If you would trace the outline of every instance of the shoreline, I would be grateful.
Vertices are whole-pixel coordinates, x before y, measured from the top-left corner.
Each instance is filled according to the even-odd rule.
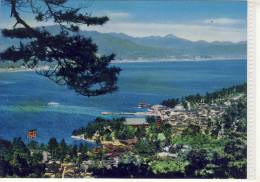
[[[215,59],[212,58],[208,59],[162,59],[148,60],[142,59],[144,60],[117,60],[111,61],[111,64],[120,64],[137,63],[159,63],[176,62],[202,62],[219,61],[243,61],[247,59],[248,58],[213,58]],[[0,66],[0,73],[7,73],[24,72],[30,72],[35,71],[35,69],[25,68],[11,68],[13,69],[5,68],[1,68]]]
[[[29,72],[36,71],[34,69],[24,68],[10,69],[8,69],[0,68],[0,73],[8,72],[8,73],[23,72]]]
[[[199,62],[220,61],[242,61],[248,59],[246,58],[207,58],[203,59],[148,59],[150,60],[144,59],[139,59],[141,60],[136,59],[130,60],[132,59],[126,60],[117,60],[111,61],[111,64],[116,64],[133,63],[156,63],[165,62]]]
[[[62,137],[58,136],[55,135],[55,136],[59,141],[63,138],[66,139],[66,142],[70,143],[70,144],[77,141],[82,142],[86,142],[90,144],[96,143],[93,140],[85,138],[80,134],[69,134],[67,135],[63,135]],[[144,113],[147,113],[147,116],[154,116],[155,114],[148,110],[152,107],[158,107],[162,103],[158,102],[157,103],[151,104],[149,108],[146,108],[146,111],[141,112],[137,111],[130,113],[129,111],[129,114],[133,114],[134,117],[132,118],[137,118],[141,116],[144,116]],[[232,86],[228,86],[230,87],[224,87],[214,91],[208,93],[210,93],[218,92],[225,88],[231,88]],[[12,138],[4,137],[2,134],[2,138],[0,135],[0,138],[8,140],[12,140]],[[110,118],[120,118],[121,116],[120,114],[125,112],[118,112],[119,114],[118,116],[112,117]],[[99,117],[103,118],[102,113],[99,115],[94,116],[95,118]],[[243,83],[234,85],[233,86],[244,85],[242,84],[247,84],[247,82]],[[88,123],[91,123],[96,121],[94,120],[88,120],[87,124]],[[46,141],[45,142],[40,139],[38,142],[41,143],[45,143]],[[235,97],[235,100],[239,99],[242,96],[237,96],[239,97]],[[196,95],[199,93],[193,93],[195,94],[190,94],[192,95]],[[205,95],[201,94],[199,94],[203,97],[205,97]],[[168,97],[168,99],[171,99],[175,97],[173,97]],[[109,114],[110,116],[110,113],[103,111],[104,112]],[[28,142],[30,142],[25,140],[26,144]],[[180,98],[182,97],[178,97],[176,98]],[[111,114],[112,115],[113,115],[112,111]],[[19,137],[21,136],[17,136],[15,137]],[[167,100],[167,97],[166,99],[163,100]],[[156,108],[156,109],[157,110],[159,108]],[[188,94],[187,96],[189,96]]]

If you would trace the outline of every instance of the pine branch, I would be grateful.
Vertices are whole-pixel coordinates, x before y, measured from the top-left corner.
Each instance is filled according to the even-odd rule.
[[[58,84],[66,85],[80,94],[87,96],[96,96],[112,92],[118,89],[117,84],[117,78],[120,71],[120,68],[110,66],[110,62],[114,59],[114,55],[102,56],[100,57],[96,55],[98,49],[96,45],[92,42],[90,38],[86,38],[79,35],[71,34],[70,31],[79,31],[77,24],[96,25],[101,25],[107,21],[108,17],[91,17],[81,14],[77,8],[61,8],[66,1],[52,0],[42,0],[47,6],[47,11],[39,11],[36,7],[31,4],[32,12],[36,13],[36,17],[39,21],[46,20],[53,18],[54,22],[59,24],[61,28],[59,33],[54,35],[42,28],[33,28],[23,20],[18,11],[17,6],[17,0],[10,0],[11,10],[11,17],[13,17],[17,20],[13,29],[6,29],[2,31],[3,35],[10,38],[28,39],[29,40],[15,47],[13,46],[0,53],[0,60],[10,60],[14,62],[20,61],[22,60],[29,68],[34,68],[43,63],[48,64],[53,67],[48,70],[38,70],[37,73],[47,77]],[[22,25],[22,28],[15,28],[17,24]],[[32,3],[32,1],[28,0],[27,3]],[[57,6],[60,10],[56,10]]]

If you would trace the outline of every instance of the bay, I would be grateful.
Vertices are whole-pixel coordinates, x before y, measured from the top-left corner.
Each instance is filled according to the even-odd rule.
[[[144,102],[152,104],[159,104],[163,99],[176,98],[198,93],[203,94],[246,82],[246,60],[225,60],[221,61],[190,61],[168,62],[144,62],[115,64],[122,68],[118,83],[119,87],[118,91],[111,94],[95,97],[84,97],[65,87],[57,85],[46,78],[31,72],[0,72],[0,138],[11,139],[14,137],[21,137],[27,142],[26,132],[31,129],[37,129],[38,134],[35,140],[41,142],[47,143],[50,137],[56,137],[59,141],[63,138],[70,143],[75,143],[70,137],[72,130],[85,126],[104,111],[121,112],[130,112],[141,111],[137,108],[138,102]]]

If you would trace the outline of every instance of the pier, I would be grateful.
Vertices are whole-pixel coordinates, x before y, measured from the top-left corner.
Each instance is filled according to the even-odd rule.
[[[128,115],[143,116],[156,116],[156,114],[151,112],[101,112],[102,115]]]

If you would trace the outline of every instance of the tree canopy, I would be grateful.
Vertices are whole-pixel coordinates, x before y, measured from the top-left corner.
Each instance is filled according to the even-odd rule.
[[[96,96],[112,92],[118,89],[117,81],[120,68],[109,65],[114,58],[115,54],[107,55],[97,55],[98,47],[93,43],[91,39],[80,35],[80,27],[85,26],[102,25],[108,21],[109,17],[94,17],[87,13],[85,9],[80,7],[72,7],[67,5],[68,0],[4,0],[4,5],[10,7],[10,16],[15,19],[15,23],[11,29],[3,29],[2,33],[5,37],[12,38],[16,38],[21,40],[19,45],[14,45],[8,48],[4,51],[0,53],[0,61],[12,61],[14,62],[23,61],[25,66],[36,69],[37,73],[47,77],[60,85],[66,85],[81,95],[90,96]],[[45,22],[58,25],[59,29],[58,33],[49,32],[46,26],[41,26],[33,27],[28,19],[23,17],[23,13],[24,9],[33,15],[36,22],[40,25],[46,25]]]

